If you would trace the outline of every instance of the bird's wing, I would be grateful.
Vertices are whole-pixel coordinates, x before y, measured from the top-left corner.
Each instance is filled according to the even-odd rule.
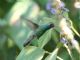
[[[25,20],[25,21],[27,25],[30,29],[35,30],[39,27],[39,25],[33,22],[29,19],[25,17],[21,16],[21,19]]]

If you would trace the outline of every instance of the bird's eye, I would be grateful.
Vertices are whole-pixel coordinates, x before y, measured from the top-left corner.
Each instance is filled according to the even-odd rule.
[[[52,23],[50,23],[50,27],[54,27],[54,24]]]

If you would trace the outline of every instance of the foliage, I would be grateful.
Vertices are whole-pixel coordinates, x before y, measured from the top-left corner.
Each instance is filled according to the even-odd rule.
[[[59,0],[0,0],[0,60],[80,60],[80,3],[78,7],[76,7],[73,5],[77,2],[80,2],[75,0],[61,0],[59,3]],[[38,32],[39,35],[43,29],[42,28],[41,26],[52,23],[55,26],[45,31],[42,35],[37,38],[33,39],[29,44],[24,47],[24,43],[26,40],[27,42],[29,38],[31,38],[30,36],[37,33],[36,32],[36,31],[40,29],[35,30],[29,28],[31,27],[27,24],[29,18],[33,23],[38,24],[42,30]],[[22,17],[22,16],[26,18],[24,20]],[[58,3],[55,2],[58,1]]]

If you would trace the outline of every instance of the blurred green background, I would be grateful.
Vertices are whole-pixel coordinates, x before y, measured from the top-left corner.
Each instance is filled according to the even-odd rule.
[[[58,25],[58,21],[56,20],[54,15],[53,15],[48,11],[46,9],[46,5],[48,1],[49,0],[0,0],[0,60],[55,60],[57,56],[57,59],[57,60],[61,60],[60,59],[58,56],[59,56],[64,60],[72,60],[71,56],[68,53],[65,47],[61,47],[58,52],[58,49],[55,49],[57,45],[57,41],[58,43],[60,36],[59,38],[59,33],[56,31],[59,31],[59,29],[57,26],[55,31],[51,29],[44,33],[43,37],[42,35],[41,38],[37,41],[33,42],[33,46],[30,45],[30,46],[24,48],[23,46],[24,42],[27,38],[30,33],[31,33],[31,29],[27,26],[25,21],[19,18],[22,16],[24,16],[30,19],[34,22],[40,25],[43,24],[50,23],[48,22],[53,22],[55,25],[56,26]],[[75,0],[61,0],[65,3],[66,7],[71,11],[68,14],[70,19],[72,20],[73,24],[75,29],[80,33],[80,9],[76,9],[74,6]],[[74,50],[70,50],[72,51],[72,56],[74,57],[73,60],[79,60],[80,54],[73,49]],[[74,33],[75,38],[78,42],[80,45],[80,37],[79,37]],[[38,47],[36,47],[37,45],[38,43]],[[52,54],[52,55],[50,54],[51,52]],[[47,58],[45,57],[48,56]]]

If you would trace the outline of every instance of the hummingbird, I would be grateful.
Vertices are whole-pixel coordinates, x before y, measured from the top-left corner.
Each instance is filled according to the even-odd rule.
[[[33,30],[33,32],[27,39],[24,43],[23,45],[24,47],[31,43],[32,40],[36,38],[38,38],[38,39],[48,30],[54,27],[54,24],[52,23],[45,24],[41,25],[37,25],[39,24],[33,22],[30,20],[26,18],[22,17],[22,19],[26,20],[27,25]]]

